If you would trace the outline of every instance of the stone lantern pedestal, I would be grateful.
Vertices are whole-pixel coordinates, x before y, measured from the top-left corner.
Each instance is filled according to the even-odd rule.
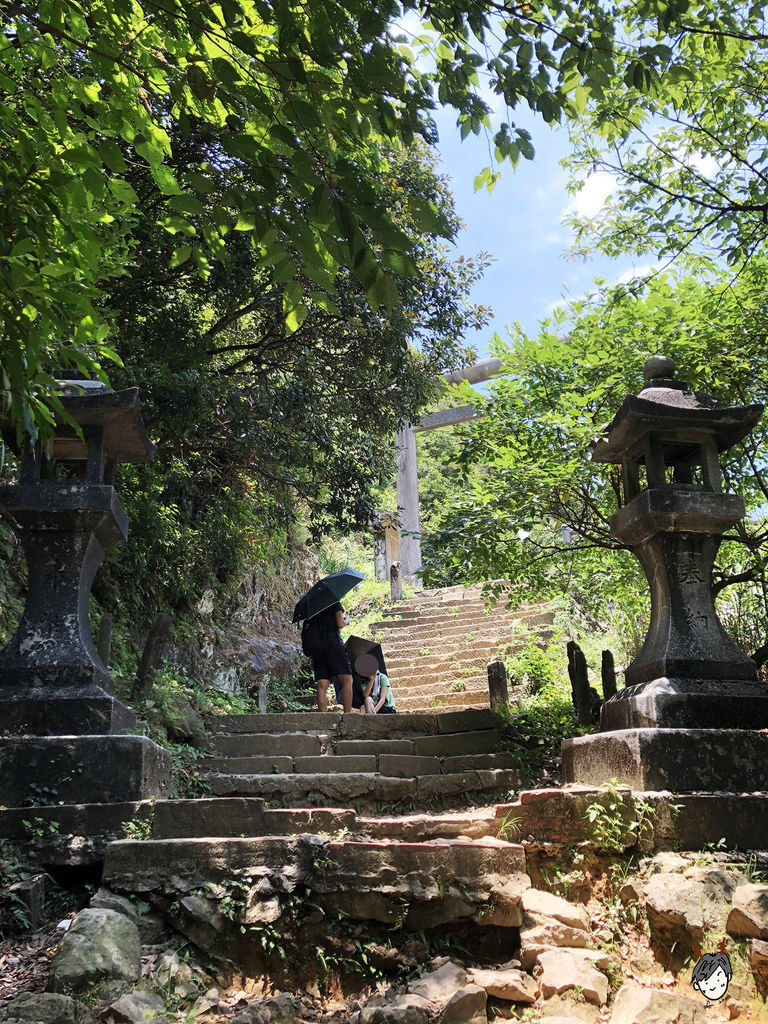
[[[762,415],[762,406],[727,407],[708,396],[695,394],[674,377],[674,363],[657,356],[645,364],[646,384],[639,396],[627,398],[593,453],[593,460],[621,464],[625,504],[611,519],[611,533],[637,556],[648,580],[651,597],[650,625],[643,646],[625,673],[627,686],[603,704],[599,734],[563,742],[564,773],[567,780],[601,784],[613,778],[638,789],[756,789],[762,777],[768,739],[756,730],[768,729],[768,688],[758,683],[755,663],[735,645],[719,621],[712,597],[712,567],[724,533],[746,514],[741,497],[723,493],[718,456],[747,435]]]
[[[155,453],[144,432],[136,388],[116,393],[92,381],[66,381],[62,383],[61,403],[83,435],[64,420],[57,423],[55,434],[46,449],[28,443],[21,453],[20,481],[0,489],[0,514],[12,526],[25,551],[28,570],[28,592],[24,613],[15,634],[0,655],[0,789],[0,803],[10,806],[34,802],[34,794],[45,788],[67,803],[136,800],[165,793],[169,783],[169,754],[144,737],[125,735],[135,728],[135,714],[113,696],[111,679],[93,644],[89,621],[89,601],[92,584],[106,551],[127,537],[128,521],[113,484],[116,463],[147,461]]]

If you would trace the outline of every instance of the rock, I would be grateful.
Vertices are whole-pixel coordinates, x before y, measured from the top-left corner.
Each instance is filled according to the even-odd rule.
[[[455,993],[466,985],[468,980],[467,971],[449,959],[434,970],[426,973],[417,980],[408,985],[408,992],[424,998],[436,1008],[441,1009],[445,1006]]]
[[[536,914],[525,913],[523,921],[523,925],[520,931],[521,943],[523,949],[530,945],[542,945],[554,947],[568,947],[586,948],[590,934],[581,928],[575,928],[556,919]]]
[[[278,920],[283,912],[279,901],[276,897],[264,900],[258,898],[256,892],[252,890],[247,894],[243,922],[248,925],[259,923],[271,923]]]
[[[81,911],[63,938],[51,962],[49,988],[56,991],[66,988],[76,991],[93,982],[112,981],[137,981],[140,973],[140,947],[138,926],[124,914],[112,910],[92,908]]]
[[[748,884],[737,887],[733,897],[733,905],[727,919],[726,930],[731,935],[742,938],[754,938],[762,940],[768,939],[768,885]]]
[[[217,989],[213,988],[198,997],[190,1011],[192,1016],[199,1016],[219,1007],[219,994]],[[273,1014],[273,1019],[277,1023],[279,1017]],[[289,1019],[293,1022],[295,1015]]]
[[[42,1024],[97,1024],[96,1018],[87,1007],[70,996],[56,993],[25,993],[10,1001],[4,1009],[9,1023],[11,1018],[26,1022],[42,1022]]]
[[[164,988],[170,985],[172,993],[182,999],[189,999],[198,995],[202,986],[205,982],[204,976],[198,975],[199,981],[195,980],[195,976],[189,964],[181,960],[175,952],[167,951],[161,955],[155,971],[154,983]]]
[[[531,888],[522,893],[522,907],[527,914],[553,918],[568,926],[590,932],[590,916],[584,907],[575,905],[556,895],[545,891]]]
[[[644,987],[634,983],[626,983],[619,991],[614,1002],[609,1024],[707,1024],[709,1019],[703,1002],[656,989]]]
[[[553,996],[543,1004],[541,1020],[549,1022],[553,1019],[558,1020],[563,1018],[576,1024],[596,1024],[600,1017],[600,1011],[598,1007],[585,1001],[583,997],[579,997],[572,989],[562,994]]]
[[[153,1022],[164,1016],[165,1010],[165,1003],[162,997],[154,993],[139,990],[135,990],[119,997],[109,1008],[108,1013],[117,1024],[138,1024],[138,1022]]]
[[[441,1024],[473,1024],[475,1018],[481,1016],[485,1021],[485,1016],[487,997],[485,989],[479,985],[470,982],[454,993],[443,1008],[438,1019]]]
[[[511,968],[505,969],[491,969],[471,968],[468,972],[470,980],[475,984],[484,988],[487,995],[512,1002],[534,1003],[538,995],[538,986],[533,978],[518,969]]]
[[[166,937],[168,933],[164,919],[159,915],[151,913],[147,913],[139,916],[137,922],[139,930],[140,940],[142,946],[157,945],[161,943]]]
[[[178,741],[195,742],[199,743],[205,740],[207,735],[202,717],[189,701],[180,696],[172,696],[164,707],[164,717],[167,730],[170,737]]]
[[[763,999],[768,991],[768,942],[760,939],[753,939],[748,942],[749,950],[748,958],[750,968],[753,974],[758,992]]]
[[[606,976],[582,958],[575,957],[568,949],[556,949],[540,954],[536,972],[536,976],[545,999],[570,989],[579,989],[586,1000],[599,1006],[604,1005],[607,1000],[609,986]]]
[[[138,913],[135,907],[129,899],[114,893],[106,888],[100,888],[97,892],[91,899],[89,904],[91,908],[112,910],[123,914],[135,922],[138,920]]]
[[[685,875],[662,873],[652,876],[645,887],[646,906],[652,942],[670,956],[675,946],[678,957],[683,958],[693,953],[694,947],[703,945],[706,930],[724,931],[728,915],[728,907],[735,891],[744,878],[739,872],[716,867],[688,868]]]
[[[361,1010],[358,1024],[428,1024],[430,1016],[430,1004],[426,999],[414,993],[406,993],[386,999],[375,997]]]
[[[683,855],[669,851],[662,851],[652,858],[648,860],[644,860],[640,862],[640,867],[643,872],[651,876],[660,873],[681,873],[691,866],[691,860]]]

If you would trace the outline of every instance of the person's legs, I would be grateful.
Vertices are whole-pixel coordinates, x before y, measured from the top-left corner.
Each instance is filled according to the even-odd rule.
[[[317,697],[318,711],[325,712],[328,710],[328,700],[327,691],[331,681],[327,679],[316,679],[317,691]]]
[[[344,712],[347,713],[351,712],[353,696],[352,694],[353,686],[353,682],[352,675],[347,673],[338,675],[341,686],[342,695],[341,699]]]
[[[373,701],[371,697],[364,697],[364,703],[361,712],[373,715],[376,714],[375,706]]]

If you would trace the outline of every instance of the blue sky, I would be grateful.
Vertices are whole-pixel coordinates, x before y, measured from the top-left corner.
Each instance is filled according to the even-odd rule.
[[[470,136],[461,142],[453,111],[443,109],[436,111],[442,172],[449,177],[458,212],[467,226],[458,239],[457,254],[472,255],[482,250],[491,253],[496,260],[473,291],[473,300],[492,307],[496,315],[490,327],[466,339],[477,348],[480,359],[488,354],[488,343],[494,331],[504,336],[506,324],[519,320],[526,332],[536,334],[539,321],[548,315],[564,294],[574,298],[591,290],[594,276],[611,281],[626,279],[649,265],[629,260],[613,261],[599,255],[590,261],[566,259],[564,254],[571,244],[571,230],[561,225],[565,213],[574,209],[591,216],[598,212],[613,183],[610,175],[603,172],[592,177],[576,197],[566,191],[568,174],[559,163],[569,150],[567,130],[550,126],[528,111],[514,111],[515,125],[529,129],[537,153],[533,161],[521,160],[516,169],[509,164],[497,168],[503,174],[492,192],[474,190],[474,177],[490,163],[488,143],[484,136]]]

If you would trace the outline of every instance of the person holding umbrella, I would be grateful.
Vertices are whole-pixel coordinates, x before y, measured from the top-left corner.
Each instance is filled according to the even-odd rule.
[[[300,599],[294,610],[293,622],[304,619],[302,630],[302,649],[312,660],[313,672],[317,688],[318,711],[325,712],[328,708],[327,692],[332,676],[339,677],[343,710],[348,714],[352,709],[352,692],[353,686],[352,667],[339,630],[349,623],[339,599],[365,578],[353,569],[345,569],[318,582]]]

